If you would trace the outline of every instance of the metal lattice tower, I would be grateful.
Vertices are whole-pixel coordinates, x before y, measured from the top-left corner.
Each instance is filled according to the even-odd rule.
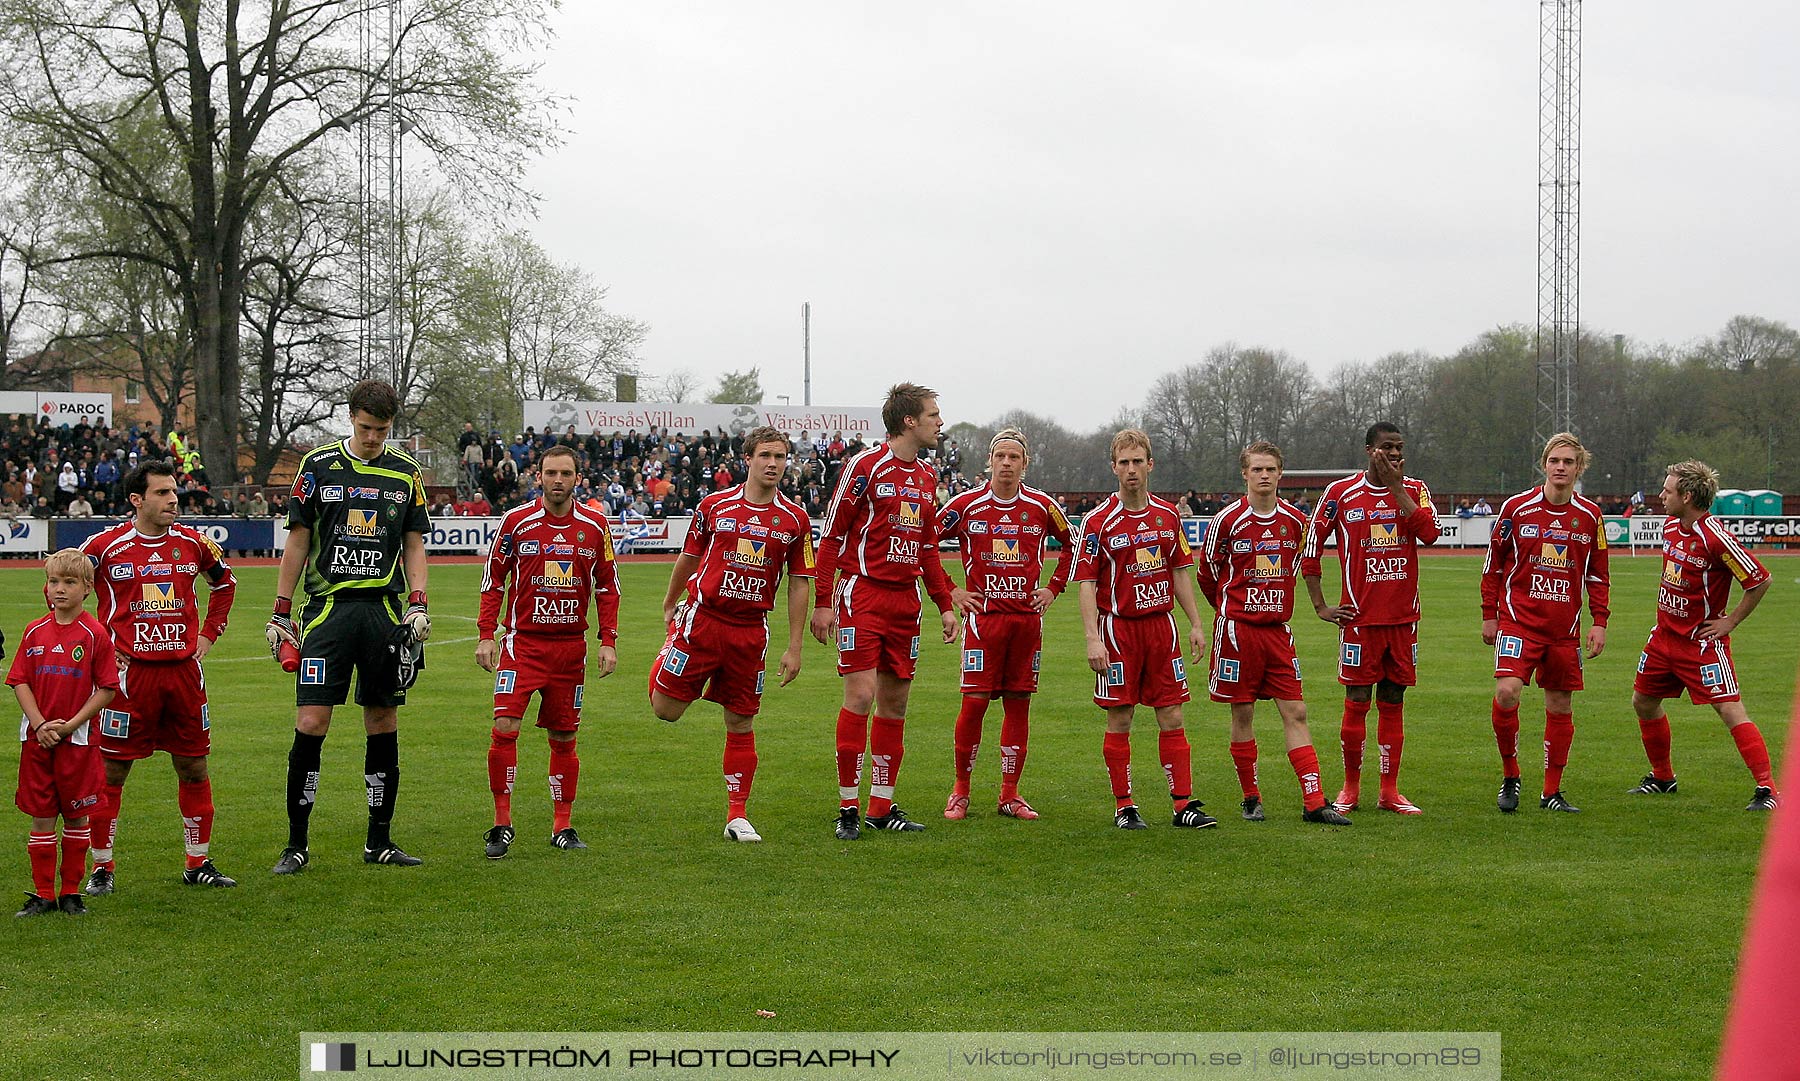
[[[399,112],[396,90],[401,68],[401,0],[364,0],[358,13],[359,48],[365,98],[371,111],[357,127],[359,180],[357,211],[358,284],[361,319],[358,360],[358,378],[381,378],[398,385],[400,379],[404,196],[402,146],[403,123]]]
[[[1539,446],[1555,432],[1574,430],[1574,381],[1579,339],[1581,0],[1540,0],[1540,137],[1536,399],[1536,424]]]

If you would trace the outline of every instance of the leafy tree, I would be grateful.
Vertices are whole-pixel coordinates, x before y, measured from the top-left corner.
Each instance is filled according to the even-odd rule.
[[[727,371],[721,377],[709,400],[714,403],[727,404],[760,404],[763,400],[763,391],[760,381],[760,367],[753,367],[742,371]]]

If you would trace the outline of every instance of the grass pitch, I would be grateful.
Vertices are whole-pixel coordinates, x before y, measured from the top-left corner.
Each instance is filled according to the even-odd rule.
[[[751,816],[767,842],[743,847],[724,841],[718,707],[699,702],[678,725],[655,720],[644,695],[667,564],[626,565],[619,673],[588,684],[576,821],[591,851],[551,850],[543,737],[528,727],[521,749],[512,856],[485,861],[480,836],[491,822],[485,770],[491,679],[472,663],[478,566],[435,566],[430,663],[402,716],[397,841],[428,862],[415,870],[363,866],[360,718],[342,710],[326,748],[308,872],[287,880],[266,873],[284,840],[283,787],[293,719],[291,682],[267,658],[259,629],[273,593],[273,568],[244,569],[233,625],[209,660],[218,865],[243,883],[229,892],[183,888],[174,782],[164,756],[138,764],[126,791],[119,832],[118,894],[91,902],[89,919],[6,920],[0,958],[0,1074],[11,1077],[287,1077],[295,1072],[300,1030],[1500,1030],[1508,1077],[1695,1078],[1711,1072],[1766,817],[1742,812],[1752,784],[1710,708],[1671,709],[1681,794],[1660,800],[1623,794],[1646,770],[1628,695],[1638,649],[1652,622],[1657,560],[1615,558],[1613,637],[1576,700],[1577,735],[1564,786],[1583,814],[1539,813],[1531,761],[1519,815],[1495,813],[1498,767],[1488,717],[1491,653],[1480,642],[1476,559],[1427,560],[1419,687],[1409,694],[1403,790],[1427,812],[1415,820],[1363,810],[1349,830],[1305,825],[1272,708],[1259,720],[1267,823],[1239,821],[1224,707],[1197,700],[1187,710],[1197,792],[1223,823],[1205,834],[1169,829],[1151,719],[1141,710],[1134,746],[1139,796],[1153,829],[1132,835],[1114,829],[1074,596],[1052,608],[1023,791],[1044,816],[1028,824],[994,816],[999,708],[991,709],[968,821],[944,822],[958,658],[952,647],[924,643],[898,795],[928,833],[836,842],[832,730],[840,692],[829,652],[809,640],[801,679],[766,695]],[[1798,562],[1775,560],[1776,588],[1733,642],[1746,701],[1780,760],[1793,688]],[[1341,781],[1332,629],[1308,615],[1295,622],[1328,793]],[[42,608],[38,570],[0,570],[0,619],[12,639]],[[0,870],[18,894],[30,881],[18,813]],[[1521,743],[1541,738],[1541,699],[1527,691]]]

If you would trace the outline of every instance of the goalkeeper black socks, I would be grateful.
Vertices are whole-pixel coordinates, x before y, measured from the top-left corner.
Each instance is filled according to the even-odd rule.
[[[365,757],[365,784],[368,799],[369,817],[367,848],[372,851],[378,851],[391,845],[390,826],[397,795],[399,776],[397,732],[368,735]]]
[[[309,818],[316,800],[324,735],[309,735],[296,729],[288,761],[287,788],[287,809],[290,827],[288,847],[303,850],[307,848]]]

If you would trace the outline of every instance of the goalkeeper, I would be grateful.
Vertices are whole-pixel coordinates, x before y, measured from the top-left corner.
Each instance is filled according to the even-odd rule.
[[[347,701],[353,670],[367,738],[364,771],[369,819],[363,859],[368,863],[414,866],[423,862],[392,842],[390,827],[399,786],[397,712],[423,658],[419,648],[431,631],[426,609],[427,560],[424,536],[430,529],[424,483],[416,460],[386,442],[399,408],[399,397],[388,383],[366,379],[351,388],[348,404],[352,435],[313,450],[300,461],[288,506],[288,537],[279,570],[274,612],[265,629],[269,645],[279,659],[284,646],[298,647],[297,718],[287,777],[288,843],[272,870],[276,874],[297,874],[309,864],[308,825],[317,794],[322,748],[334,707]],[[303,577],[307,598],[298,620],[293,617],[294,592]]]

